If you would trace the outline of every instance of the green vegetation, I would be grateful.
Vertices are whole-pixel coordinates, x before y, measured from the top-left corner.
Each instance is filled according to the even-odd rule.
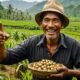
[[[12,26],[10,27],[18,26],[18,27],[22,26],[22,27],[27,25],[28,26],[33,26],[36,25],[34,26],[38,25],[33,21],[25,20],[27,21],[23,21],[19,20],[21,21],[17,20],[19,21],[11,20],[2,20],[4,19],[1,20],[4,26]]]
[[[37,24],[36,25],[35,21],[28,21],[30,20],[23,21],[19,20],[21,21],[9,20],[3,20],[2,18],[1,22],[2,21],[4,27],[10,28],[13,29],[11,28],[16,29],[24,29],[35,30],[39,30],[39,28]]]
[[[0,1],[0,19],[4,19],[13,20],[17,20],[15,21],[20,20],[32,20],[32,16],[28,13],[30,12],[20,10],[13,8],[12,4],[8,3],[10,4],[5,8]]]

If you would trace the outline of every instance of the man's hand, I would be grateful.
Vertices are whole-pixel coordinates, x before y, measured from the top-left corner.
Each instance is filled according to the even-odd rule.
[[[9,35],[1,31],[0,32],[0,60],[2,60],[7,56],[6,51],[4,44],[5,42],[9,37]]]
[[[3,44],[9,37],[9,35],[1,31],[0,32],[0,44]]]
[[[67,67],[63,66],[64,67],[58,67],[57,69],[58,73],[56,74],[52,74],[49,76],[46,77],[48,78],[52,78],[50,77],[59,78],[64,78],[66,74],[67,76],[68,74],[69,69]]]
[[[5,43],[4,42],[9,38],[9,35],[5,33],[4,34],[3,27],[3,26],[1,22],[0,23],[0,43],[1,45]]]

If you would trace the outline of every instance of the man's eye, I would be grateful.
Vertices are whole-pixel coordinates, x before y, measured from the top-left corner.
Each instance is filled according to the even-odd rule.
[[[48,22],[50,20],[48,19],[43,19],[44,22]]]
[[[56,22],[60,22],[60,20],[59,19],[55,19],[52,21]]]

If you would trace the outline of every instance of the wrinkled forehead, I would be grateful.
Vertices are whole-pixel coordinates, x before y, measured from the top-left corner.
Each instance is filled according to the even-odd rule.
[[[48,12],[44,14],[43,18],[55,18],[60,19],[60,15],[56,13],[52,12]]]
[[[60,14],[56,12],[47,11],[47,12],[42,13],[41,18],[43,19],[45,17],[50,16],[48,17],[54,16],[60,19],[62,19],[62,18],[61,14]]]
[[[41,23],[44,19],[48,18],[46,19],[51,19],[54,20],[52,19],[57,19],[61,21],[62,25],[64,25],[64,18],[60,13],[54,12],[49,12],[51,11],[43,13],[42,13],[40,17],[40,21]]]

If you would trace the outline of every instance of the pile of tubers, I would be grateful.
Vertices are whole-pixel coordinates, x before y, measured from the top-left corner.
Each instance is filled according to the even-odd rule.
[[[34,62],[32,65],[31,63],[31,67],[35,70],[42,71],[52,72],[51,71],[57,72],[57,68],[60,67],[65,66],[62,64],[54,62],[52,60],[44,59],[40,60],[42,61]]]

